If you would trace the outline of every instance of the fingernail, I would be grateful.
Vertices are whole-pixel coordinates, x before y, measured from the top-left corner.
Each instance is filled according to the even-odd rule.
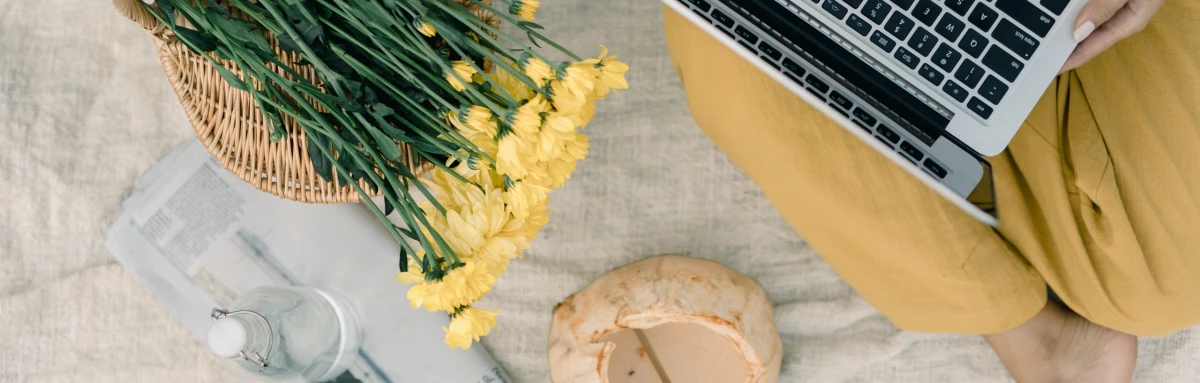
[[[1081,25],[1074,31],[1073,36],[1076,43],[1080,42],[1087,38],[1096,28],[1095,24],[1089,20]]]

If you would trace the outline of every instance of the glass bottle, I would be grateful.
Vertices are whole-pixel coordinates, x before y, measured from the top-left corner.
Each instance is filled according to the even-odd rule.
[[[220,356],[233,360],[240,369],[257,377],[273,381],[300,382],[318,382],[331,379],[342,373],[356,359],[361,337],[357,317],[345,300],[327,292],[310,288],[277,286],[260,286],[237,298],[227,310],[213,309],[213,317],[215,321],[208,334],[208,342],[211,350]]]

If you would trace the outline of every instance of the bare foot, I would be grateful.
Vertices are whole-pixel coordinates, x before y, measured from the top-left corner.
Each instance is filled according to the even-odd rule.
[[[1095,324],[1053,302],[1048,302],[1044,309],[1027,322],[1004,333],[984,336],[1013,376],[1019,383],[1068,382],[1093,383],[1131,383],[1136,360],[1137,346],[1136,337]]]

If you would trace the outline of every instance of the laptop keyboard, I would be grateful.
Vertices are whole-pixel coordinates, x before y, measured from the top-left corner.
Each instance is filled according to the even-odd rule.
[[[939,179],[944,179],[950,174],[946,167],[936,161],[924,151],[927,146],[914,140],[906,140],[894,127],[890,127],[876,118],[875,113],[864,108],[832,86],[826,81],[791,59],[784,56],[782,52],[768,41],[764,41],[753,31],[740,24],[720,9],[714,9],[707,0],[677,0],[682,3],[692,5],[691,10],[751,51],[756,52],[763,61],[777,70],[834,110],[849,119],[856,125],[915,165]],[[851,3],[855,0],[846,0]]]
[[[1027,0],[802,0],[818,3],[827,16],[842,22],[850,32],[864,37],[880,51],[889,54],[894,60],[983,120],[990,119],[994,107],[1002,101],[1010,86],[1018,77],[1041,43],[1070,0],[1040,0],[1040,6]],[[797,10],[794,4],[787,4],[793,11]]]

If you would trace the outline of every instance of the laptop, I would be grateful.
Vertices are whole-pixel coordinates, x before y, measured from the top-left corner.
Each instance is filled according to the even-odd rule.
[[[967,200],[983,183],[989,165],[984,157],[999,154],[1006,147],[1076,45],[1072,37],[1075,17],[1087,0],[661,0],[713,36],[962,209],[986,224],[998,226],[998,217]]]

